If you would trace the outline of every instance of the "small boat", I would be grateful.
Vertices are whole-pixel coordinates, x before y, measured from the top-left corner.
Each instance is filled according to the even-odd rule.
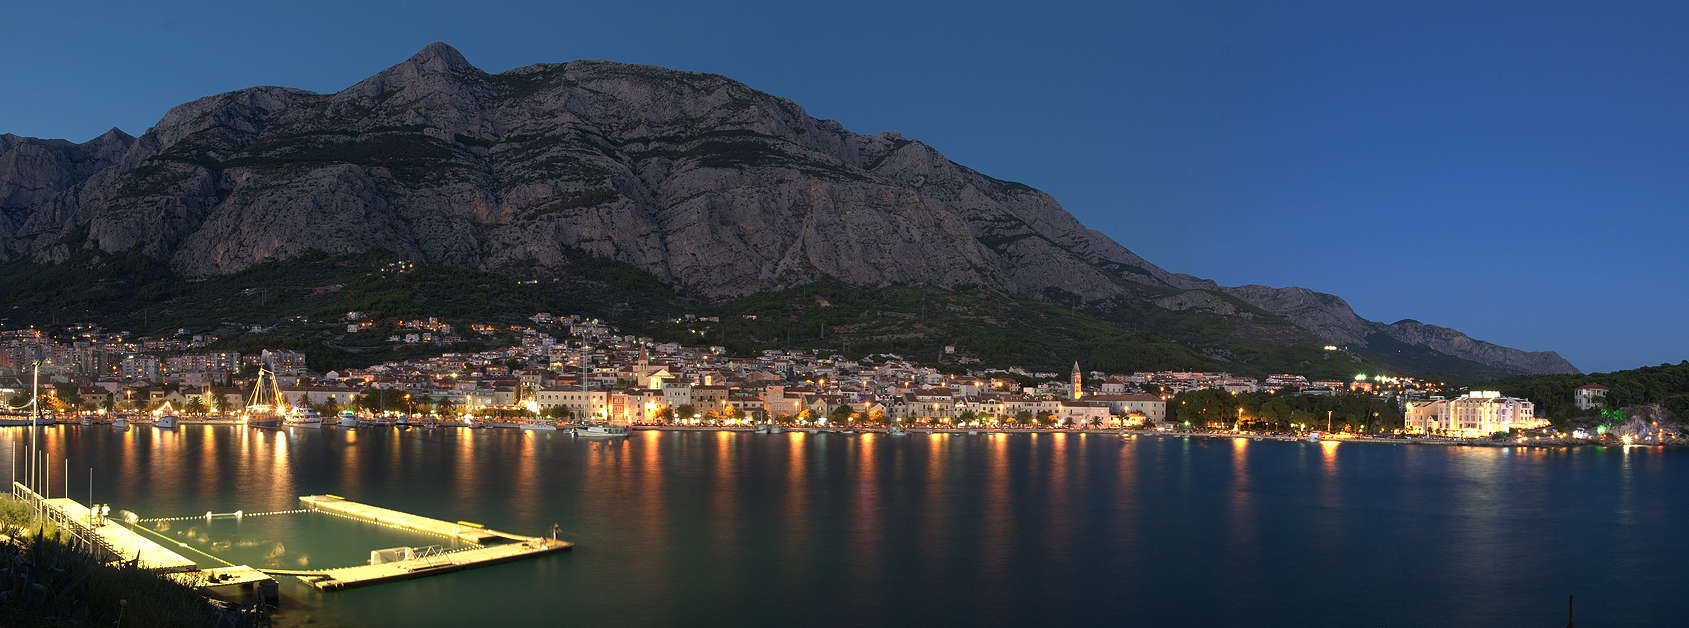
[[[171,414],[164,414],[155,417],[153,423],[156,428],[163,429],[172,429],[176,428],[180,418]]]
[[[630,435],[630,430],[626,426],[622,426],[605,424],[599,424],[590,426],[583,430],[575,430],[577,435],[589,437],[626,437]]]
[[[890,435],[902,436],[907,435],[907,430],[898,424],[893,424],[887,428],[887,434]]]
[[[127,429],[129,423],[125,415],[115,415],[113,426],[119,429]]]
[[[524,423],[519,427],[525,431],[547,431],[545,432],[557,431],[557,427],[553,424],[547,423]]]
[[[776,423],[777,424],[769,424],[768,429],[768,434],[779,434],[785,432],[784,428],[780,425]]]
[[[966,432],[970,435],[978,435],[980,432],[976,429],[970,429]]]
[[[80,424],[84,426],[92,426],[92,418],[88,416],[83,416],[80,420]]]

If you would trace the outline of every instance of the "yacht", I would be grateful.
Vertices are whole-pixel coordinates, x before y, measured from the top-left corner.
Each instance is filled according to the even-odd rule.
[[[321,414],[314,409],[301,405],[293,408],[285,417],[283,423],[291,427],[314,428],[321,428],[324,422]]]
[[[608,424],[599,424],[590,426],[583,430],[575,430],[577,435],[592,437],[626,437],[630,435],[630,431],[628,427]]]
[[[172,429],[176,428],[179,421],[179,417],[172,414],[163,414],[154,418],[153,422],[155,427],[161,429]]]
[[[354,412],[350,410],[343,410],[339,415],[337,426],[345,428],[356,428],[358,425],[358,421]]]
[[[557,427],[553,424],[549,423],[524,423],[519,427],[525,431],[544,431],[548,432],[553,431],[557,431]]]

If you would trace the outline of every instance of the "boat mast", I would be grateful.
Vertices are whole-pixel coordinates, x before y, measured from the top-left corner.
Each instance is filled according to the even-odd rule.
[[[31,491],[37,491],[36,481],[38,474],[36,469],[38,420],[39,416],[39,371],[41,363],[41,359],[37,359],[32,362],[33,371],[31,404],[30,457],[31,455],[29,480]]]

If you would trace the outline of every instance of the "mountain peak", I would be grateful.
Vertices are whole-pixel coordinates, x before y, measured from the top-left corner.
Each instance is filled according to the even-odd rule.
[[[407,64],[414,64],[422,69],[431,71],[440,72],[470,68],[475,68],[456,49],[445,43],[437,41],[428,45],[407,60]]]

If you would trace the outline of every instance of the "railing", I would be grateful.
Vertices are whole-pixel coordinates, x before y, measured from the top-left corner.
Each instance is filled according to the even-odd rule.
[[[92,523],[73,516],[61,509],[48,504],[46,499],[20,483],[13,482],[12,491],[13,497],[28,504],[35,515],[53,523],[69,535],[73,547],[91,553],[96,559],[109,562],[124,558],[123,554],[95,532],[95,527]]]
[[[409,570],[413,571],[429,569],[452,563],[451,559],[447,554],[452,553],[438,544],[421,548],[412,548],[413,554],[407,566]]]

